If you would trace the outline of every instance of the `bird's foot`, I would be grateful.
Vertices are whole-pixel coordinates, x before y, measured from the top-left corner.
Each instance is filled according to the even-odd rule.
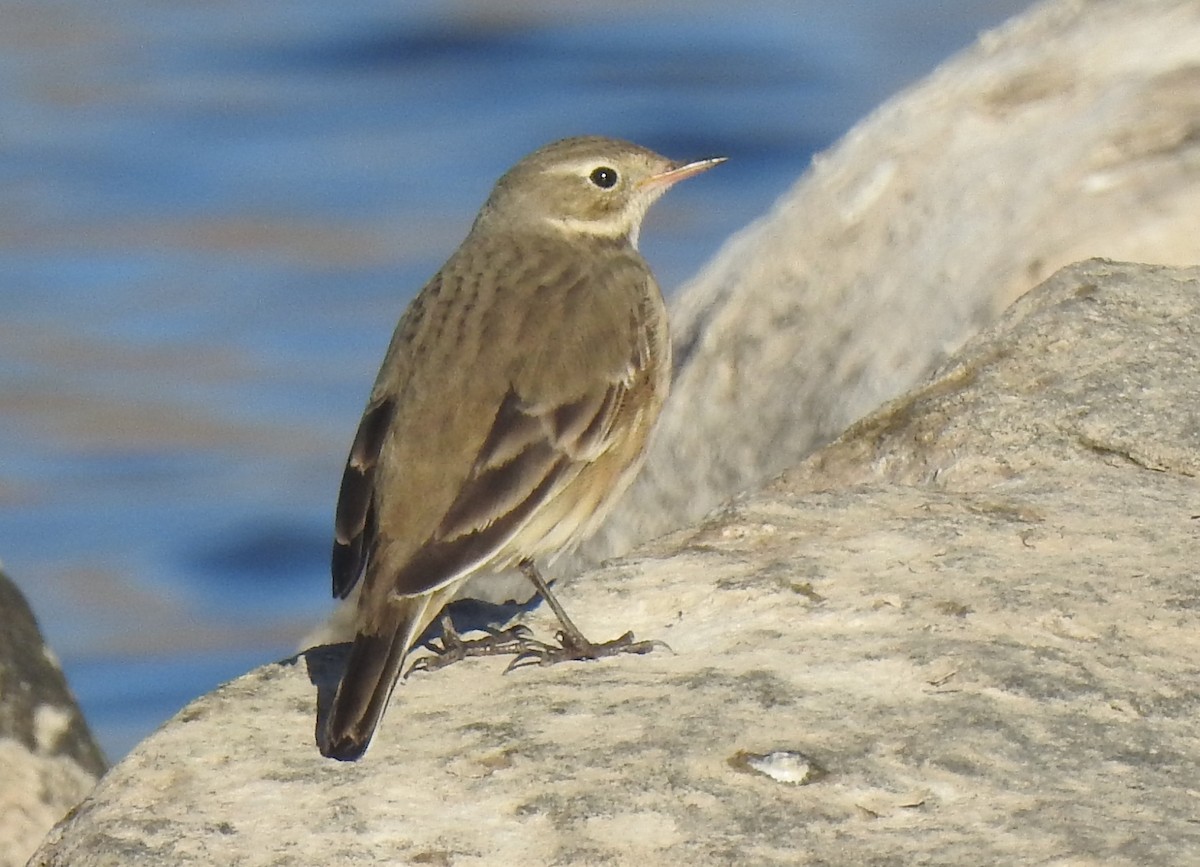
[[[556,635],[558,646],[530,640],[527,647],[523,648],[506,668],[505,673],[527,665],[545,666],[572,660],[592,660],[624,654],[646,654],[659,647],[672,650],[665,642],[658,640],[647,640],[635,641],[633,632],[627,632],[618,638],[602,643],[592,642],[579,633],[572,634],[566,630],[560,630]]]
[[[479,639],[464,640],[446,618],[442,622],[443,634],[437,642],[430,642],[429,646],[435,654],[415,659],[408,671],[409,675],[415,671],[429,672],[437,670],[464,659],[474,657],[520,654],[538,651],[546,645],[532,638],[532,632],[526,627],[519,624],[503,630],[486,629],[487,636]]]

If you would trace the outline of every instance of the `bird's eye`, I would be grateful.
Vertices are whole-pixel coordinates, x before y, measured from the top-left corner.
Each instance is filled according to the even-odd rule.
[[[588,179],[595,185],[603,189],[608,189],[613,187],[618,181],[618,175],[615,169],[606,166],[602,166],[593,170]]]

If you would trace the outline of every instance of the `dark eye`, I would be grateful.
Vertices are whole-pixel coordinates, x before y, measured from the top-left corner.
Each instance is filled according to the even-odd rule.
[[[606,166],[602,166],[593,170],[589,177],[590,181],[598,187],[605,189],[611,188],[618,182],[618,175],[615,169]]]

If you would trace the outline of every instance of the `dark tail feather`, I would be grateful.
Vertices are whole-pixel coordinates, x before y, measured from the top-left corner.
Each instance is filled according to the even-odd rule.
[[[381,719],[400,674],[408,650],[440,610],[442,601],[439,593],[398,599],[392,602],[388,623],[377,633],[359,633],[354,641],[345,670],[318,740],[320,752],[327,757],[343,761],[356,761],[364,754]]]

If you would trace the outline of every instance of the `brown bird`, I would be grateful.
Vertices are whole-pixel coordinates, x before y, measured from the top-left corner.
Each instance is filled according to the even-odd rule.
[[[520,567],[563,621],[561,659],[647,651],[652,642],[633,643],[631,634],[601,645],[587,642],[566,616],[534,566],[535,558],[561,555],[594,531],[638,470],[669,385],[670,348],[665,306],[659,289],[637,246],[640,225],[649,206],[671,185],[720,163],[723,157],[679,164],[627,141],[584,136],[551,143],[520,161],[498,181],[464,241],[410,305],[396,328],[350,451],[338,499],[332,566],[334,596],[345,598],[361,578],[354,645],[318,741],[323,755],[342,760],[358,760],[370,743],[413,643],[470,577]]]

